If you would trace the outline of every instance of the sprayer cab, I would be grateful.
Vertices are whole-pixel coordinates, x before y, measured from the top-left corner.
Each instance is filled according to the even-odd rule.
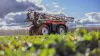
[[[45,34],[49,34],[54,33],[63,34],[67,32],[68,30],[68,25],[67,27],[66,22],[70,21],[71,22],[75,19],[72,17],[68,17],[63,14],[50,14],[41,12],[37,12],[32,10],[30,11],[28,11],[27,16],[26,22],[27,20],[27,22],[31,22],[33,26],[31,27],[29,31],[29,35],[35,35],[39,34],[40,35]]]

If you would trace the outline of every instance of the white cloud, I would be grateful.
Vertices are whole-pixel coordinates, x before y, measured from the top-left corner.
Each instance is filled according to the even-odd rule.
[[[57,8],[61,7],[58,5],[53,6],[56,8]]]
[[[31,27],[27,27],[15,26],[2,26],[1,28],[0,26],[0,31],[1,29],[6,30],[18,30],[25,29],[29,29]]]
[[[8,24],[4,21],[3,21],[1,22],[0,23],[1,27],[3,25],[4,26]]]
[[[38,4],[39,4],[43,1],[41,0],[15,0],[18,2],[27,2],[25,1],[32,2]]]
[[[87,16],[90,21],[95,22],[100,22],[100,12],[93,12],[85,14]]]
[[[46,6],[49,6],[49,4],[46,4]]]
[[[54,12],[58,12],[66,14],[64,12],[65,8],[62,8],[58,3],[54,2],[53,3],[54,9],[51,10]]]
[[[63,10],[65,10],[65,8],[60,8]]]
[[[12,12],[19,12],[24,11],[30,8],[31,7],[35,9],[36,10],[43,10],[44,8],[43,4],[42,3],[41,4],[42,0],[2,0],[2,2],[0,2],[0,17],[2,18],[6,15]]]
[[[100,22],[100,12],[89,12],[91,13],[87,13],[85,14],[87,18],[82,18],[78,21],[80,22],[83,23],[88,23],[95,22],[93,23]]]
[[[34,4],[40,8],[42,8],[42,11],[46,11],[46,9],[44,5],[43,3],[42,5],[42,0],[19,0],[19,2],[26,2],[26,1],[34,3]],[[27,9],[33,9],[35,8],[31,6]],[[49,5],[48,3],[47,5]]]
[[[13,12],[8,14],[2,19],[0,19],[0,24],[1,26],[10,25],[26,25],[27,23],[28,22],[24,22],[26,18],[26,12],[19,12],[13,13]]]
[[[53,2],[54,5],[57,5],[59,3]]]

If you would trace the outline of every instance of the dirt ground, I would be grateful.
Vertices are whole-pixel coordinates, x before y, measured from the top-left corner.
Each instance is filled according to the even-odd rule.
[[[100,27],[82,27],[85,28],[88,32],[93,31],[100,31]],[[69,28],[69,31],[73,32],[73,30],[74,32],[76,28]]]
[[[0,36],[5,36],[18,35],[29,35],[29,32],[28,34],[29,30],[30,29],[23,29],[11,30],[2,30],[4,29],[0,30]],[[86,27],[84,28],[88,31],[100,31],[100,27]],[[69,31],[73,32],[73,30],[74,32],[76,28],[69,28]]]

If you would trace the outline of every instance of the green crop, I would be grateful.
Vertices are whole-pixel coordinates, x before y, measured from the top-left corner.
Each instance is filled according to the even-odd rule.
[[[0,36],[0,56],[96,56],[94,55],[99,56],[100,54],[100,32],[93,31],[91,32],[87,32],[87,30],[79,28],[79,29],[73,32],[74,33],[68,32],[67,34],[63,34],[59,35],[60,34],[43,35],[26,36],[22,35],[24,36]]]

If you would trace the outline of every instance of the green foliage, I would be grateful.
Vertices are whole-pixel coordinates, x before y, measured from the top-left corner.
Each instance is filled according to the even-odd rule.
[[[8,56],[12,56],[12,50],[10,49],[6,49],[5,54]]]
[[[77,28],[75,33],[78,35],[83,37],[86,33],[87,35],[87,33],[86,29],[82,28]]]
[[[100,56],[100,48],[98,48],[94,49],[93,51],[91,51],[89,56]]]
[[[49,55],[48,53],[49,56],[53,56],[57,53],[56,52],[55,48],[50,48],[48,51]]]
[[[92,36],[90,35],[84,35],[84,40],[89,41],[93,40],[92,39]]]
[[[76,49],[77,45],[73,42],[75,41],[66,41],[66,46],[67,50],[71,51],[72,52],[76,52]]]
[[[82,28],[78,28],[75,32],[71,33],[72,32],[68,32],[66,35],[62,34],[58,35],[59,34],[53,35],[55,34],[47,35],[41,35],[35,36],[37,35],[31,36],[0,36],[0,55],[3,56],[58,56],[56,55],[61,56],[81,56],[86,55],[84,54],[88,52],[86,51],[89,47],[90,51],[88,51],[89,55],[92,56],[100,56],[100,32],[94,32],[96,31],[88,32],[84,29]]]
[[[48,54],[48,48],[44,48],[43,50],[42,48],[42,51],[40,55],[41,56],[47,56]]]

